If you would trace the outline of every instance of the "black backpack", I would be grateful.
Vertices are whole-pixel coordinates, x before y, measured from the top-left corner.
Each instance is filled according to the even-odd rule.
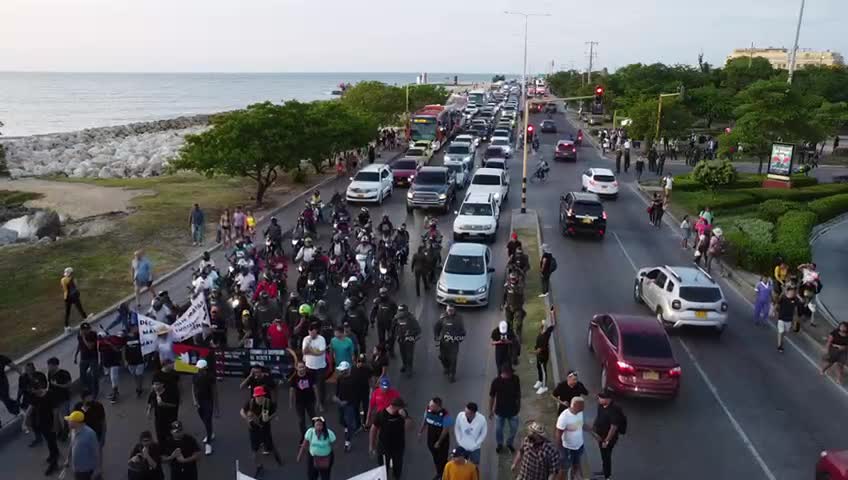
[[[624,412],[621,408],[617,408],[621,418],[621,422],[617,431],[617,433],[621,435],[625,435],[627,432],[628,426],[628,422],[627,417]]]
[[[553,255],[549,255],[550,267],[550,272],[553,273],[557,268],[557,263],[556,259]]]

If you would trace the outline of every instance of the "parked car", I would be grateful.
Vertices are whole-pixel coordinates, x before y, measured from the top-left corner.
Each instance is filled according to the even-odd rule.
[[[576,162],[577,158],[577,153],[576,146],[574,142],[570,140],[559,140],[556,145],[554,151],[554,160],[570,160]]]
[[[446,167],[427,166],[419,169],[407,194],[407,211],[411,212],[416,208],[437,208],[447,212],[455,200],[456,185],[451,171]]]
[[[508,197],[509,191],[509,179],[506,172],[503,170],[488,168],[479,168],[475,172],[468,190],[468,192],[492,194],[500,206],[504,205]]]
[[[489,302],[493,274],[495,270],[492,266],[492,254],[489,247],[478,243],[454,243],[451,247],[443,266],[437,285],[436,300],[441,304],[451,304],[463,306],[486,306]]]
[[[472,193],[467,195],[456,215],[453,225],[453,237],[455,241],[482,239],[489,242],[494,242],[496,238],[499,215],[499,208],[497,202],[492,194]]]
[[[624,395],[666,398],[673,398],[678,394],[682,370],[673,353],[667,333],[652,317],[602,314],[593,316],[588,333],[587,346],[601,366],[600,389],[609,389]]]
[[[596,194],[600,197],[604,197],[617,198],[619,191],[619,185],[614,174],[611,170],[603,168],[591,168],[584,171],[582,175],[582,191]]]
[[[706,272],[699,267],[663,265],[643,268],[638,271],[634,283],[634,300],[638,303],[645,304],[655,315],[660,324],[669,329],[675,329],[687,325],[714,328],[719,335],[726,329],[728,314],[728,304],[718,283]]]
[[[599,198],[596,194],[576,192],[570,192],[561,196],[560,203],[560,225],[563,235],[572,236],[581,233],[593,235],[603,238],[607,228],[607,215]]]
[[[391,168],[393,176],[394,186],[409,186],[414,178],[420,165],[419,160],[414,157],[404,157],[391,162]]]
[[[385,198],[391,196],[393,189],[393,176],[390,168],[384,164],[370,164],[358,171],[354,177],[351,177],[351,182],[346,190],[346,200],[349,202],[375,202],[378,204],[382,204]]]

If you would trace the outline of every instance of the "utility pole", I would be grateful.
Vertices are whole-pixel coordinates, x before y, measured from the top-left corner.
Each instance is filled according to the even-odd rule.
[[[788,85],[792,83],[794,73],[796,66],[796,60],[797,54],[799,47],[799,38],[803,15],[805,4],[805,0],[801,0],[800,8],[796,30],[794,45],[791,54],[788,76]]]
[[[749,70],[752,66],[752,64],[754,53],[754,42],[752,42],[749,56],[749,64],[748,66]]]
[[[585,42],[589,47],[589,63],[587,75],[587,83],[591,83],[591,77],[593,65],[594,58],[596,54],[594,51],[594,47],[599,43],[596,41]]]

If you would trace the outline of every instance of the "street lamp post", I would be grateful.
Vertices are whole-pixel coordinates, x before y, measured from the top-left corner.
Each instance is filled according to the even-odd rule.
[[[791,54],[788,75],[788,84],[792,83],[794,73],[796,66],[796,62],[797,54],[799,47],[799,38],[803,15],[805,4],[805,0],[801,0],[801,4],[798,18],[798,22],[796,28],[796,32],[794,44]]]
[[[525,129],[524,133],[526,137],[527,125],[527,117],[529,114],[526,107],[530,104],[527,99],[526,90],[527,62],[528,30],[529,17],[548,17],[552,14],[544,13],[529,13],[513,11],[505,11],[504,13],[508,15],[515,15],[524,17],[524,42],[523,67],[520,93],[522,101],[518,105],[525,104],[524,116],[525,120]],[[526,155],[526,148],[525,148],[524,157],[525,156],[522,180],[522,202],[521,213],[526,213],[526,188],[527,182]],[[525,137],[525,147],[526,147],[526,139]]]

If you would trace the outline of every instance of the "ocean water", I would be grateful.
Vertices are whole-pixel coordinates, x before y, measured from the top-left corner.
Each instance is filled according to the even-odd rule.
[[[19,136],[79,130],[85,128],[107,126],[169,118],[185,115],[212,113],[245,107],[249,104],[269,100],[275,102],[292,99],[308,101],[334,98],[331,93],[342,82],[354,83],[365,80],[376,80],[391,84],[403,85],[416,82],[417,73],[278,73],[256,74],[188,73],[183,74],[61,73],[32,73],[0,72],[0,119],[5,125],[0,131],[5,136]],[[490,81],[493,74],[428,73],[428,82],[451,82],[456,74],[461,83]]]

